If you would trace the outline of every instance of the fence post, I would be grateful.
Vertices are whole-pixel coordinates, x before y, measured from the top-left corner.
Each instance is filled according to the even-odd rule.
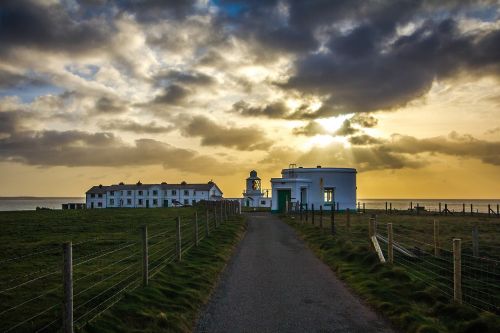
[[[440,215],[442,210],[441,203],[441,202],[438,203],[439,207],[439,213]]]
[[[346,227],[348,233],[350,230],[350,210],[348,207],[346,210]]]
[[[419,209],[420,211],[419,207],[419,203],[417,203],[416,208],[416,215],[419,215]]]
[[[392,223],[388,223],[387,225],[388,239],[388,262],[392,264],[393,264],[394,260],[393,247],[393,228]]]
[[[389,211],[391,215],[392,213],[392,202],[390,202],[390,210]]]
[[[321,229],[322,232],[323,230],[323,209],[321,204],[320,206],[320,210],[319,225]]]
[[[454,271],[454,300],[460,304],[462,303],[462,299],[461,276],[461,239],[453,239],[453,249]]]
[[[312,223],[314,226],[315,222],[315,215],[314,208],[314,204],[311,204]]]
[[[440,255],[440,251],[439,232],[439,222],[438,220],[434,220],[434,226],[433,230],[434,236],[434,255],[437,257],[441,256]]]
[[[289,211],[289,204],[288,200],[285,200],[285,215],[288,215]]]
[[[182,259],[182,248],[181,229],[181,218],[179,217],[177,217],[176,226],[176,242],[177,260],[180,262]]]
[[[207,208],[206,210],[205,227],[205,236],[208,237],[209,237],[210,232],[209,229],[209,212]]]
[[[63,303],[63,333],[73,333],[73,276],[72,253],[72,242],[67,242],[63,244]]]
[[[473,215],[473,204],[470,204],[470,213],[472,217]]]
[[[334,235],[336,234],[335,221],[334,207],[332,204],[331,209],[331,234]]]
[[[488,205],[488,217],[492,216],[491,215],[491,207],[489,203]]]
[[[365,203],[363,203],[363,214],[367,213],[366,212],[365,207]]]
[[[474,257],[478,257],[479,255],[479,248],[478,229],[478,225],[474,225],[472,231],[472,243],[473,249],[472,247]]]
[[[386,200],[385,205],[385,212],[387,215],[388,209],[388,203]]]
[[[300,203],[300,209],[299,207],[300,215],[300,221],[302,224],[303,220],[303,210],[302,203]]]
[[[195,232],[194,230],[195,234],[195,245],[197,246],[199,245],[199,241],[198,224],[198,216],[196,211],[195,214]]]
[[[218,206],[214,205],[214,224],[216,229],[218,227],[217,216],[217,207]]]
[[[149,278],[148,273],[149,273],[148,268],[148,241],[147,226],[145,225],[141,227],[142,248],[143,252],[142,261],[142,278],[143,286],[147,286]]]
[[[309,215],[309,211],[308,204],[306,203],[305,218],[306,223],[308,223]]]
[[[340,211],[340,204],[338,201],[336,204],[336,210],[339,211]]]

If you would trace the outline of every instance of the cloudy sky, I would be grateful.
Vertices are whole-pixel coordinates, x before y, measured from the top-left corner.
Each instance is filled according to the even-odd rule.
[[[256,169],[263,180],[264,189],[287,165],[357,167],[359,198],[500,198],[500,5],[498,1],[432,1],[284,0],[274,1],[178,0],[1,0],[0,5],[0,196],[27,195],[81,196],[90,185],[123,182],[205,182],[213,178],[228,196],[240,196],[249,170]]]

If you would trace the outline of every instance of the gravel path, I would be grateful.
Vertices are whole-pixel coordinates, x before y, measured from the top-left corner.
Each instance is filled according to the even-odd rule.
[[[364,332],[392,332],[387,323],[381,319],[349,292],[328,267],[318,259],[314,255],[296,235],[293,229],[271,214],[249,214],[249,227],[246,234],[224,272],[211,300],[201,315],[194,332]]]

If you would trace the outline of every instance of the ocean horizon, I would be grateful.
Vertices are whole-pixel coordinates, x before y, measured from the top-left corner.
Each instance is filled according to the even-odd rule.
[[[473,207],[473,212],[488,213],[488,204],[495,211],[500,203],[500,199],[473,199],[439,198],[435,199],[423,198],[384,198],[380,199],[376,198],[358,198],[357,202],[361,205],[365,204],[366,209],[385,209],[386,201],[389,207],[392,202],[392,208],[398,210],[405,210],[411,207],[409,205],[424,207],[429,211],[438,211],[440,202],[443,210],[446,204],[450,211],[462,211],[464,203],[466,211],[470,213],[471,203]],[[6,196],[0,198],[0,211],[11,211],[34,210],[38,207],[53,209],[62,209],[62,203],[85,203],[85,197],[49,197],[45,196],[41,197],[33,196]]]

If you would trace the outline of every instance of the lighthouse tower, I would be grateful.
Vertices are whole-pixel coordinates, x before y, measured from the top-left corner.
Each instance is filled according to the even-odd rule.
[[[248,207],[270,207],[271,199],[267,197],[264,197],[261,187],[261,179],[257,176],[257,172],[254,170],[252,170],[249,177],[246,180],[246,188],[243,194],[243,206]]]

